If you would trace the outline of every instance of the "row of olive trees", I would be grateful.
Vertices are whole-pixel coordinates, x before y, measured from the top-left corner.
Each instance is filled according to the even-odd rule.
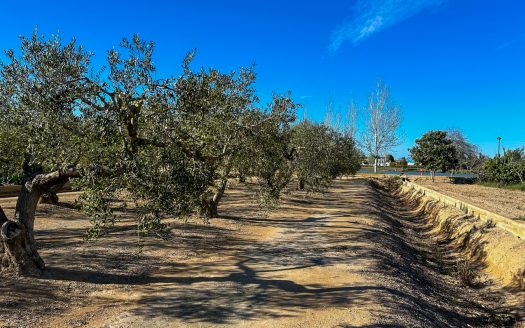
[[[0,268],[2,272],[39,273],[44,269],[44,263],[37,251],[34,234],[35,211],[42,195],[70,181],[84,191],[80,199],[81,208],[90,216],[92,225],[87,237],[95,238],[114,225],[116,218],[110,205],[113,199],[139,203],[137,226],[141,233],[164,229],[163,218],[183,216],[196,211],[207,217],[217,216],[219,204],[233,176],[245,181],[247,176],[255,178],[259,185],[261,198],[275,202],[293,178],[297,177],[302,188],[314,191],[325,189],[330,180],[342,174],[355,173],[359,166],[358,155],[352,136],[327,125],[308,122],[294,123],[297,106],[289,95],[276,95],[268,106],[259,107],[254,87],[255,75],[251,68],[225,73],[212,69],[191,70],[193,51],[184,58],[181,76],[158,79],[152,58],[155,44],[142,41],[136,35],[108,52],[106,70],[97,70],[91,63],[92,55],[74,41],[64,43],[57,37],[46,39],[35,34],[30,38],[22,38],[20,51],[6,51],[7,60],[0,64],[0,174],[22,174],[23,182],[14,217],[8,218],[0,207]]]

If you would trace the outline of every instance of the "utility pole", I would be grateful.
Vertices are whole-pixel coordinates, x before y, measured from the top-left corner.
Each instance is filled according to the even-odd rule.
[[[500,156],[500,149],[501,139],[502,139],[501,137],[497,137],[498,143],[498,159]]]

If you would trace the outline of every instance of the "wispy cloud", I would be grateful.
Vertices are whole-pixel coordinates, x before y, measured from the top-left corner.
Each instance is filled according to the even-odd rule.
[[[504,43],[503,43],[496,48],[497,51],[502,50],[509,47],[514,46],[524,41],[525,41],[525,33],[524,33]]]
[[[353,9],[354,13],[353,18],[338,28],[332,33],[331,42],[328,50],[332,54],[337,52],[344,42],[349,41],[353,42],[354,44],[364,40],[374,34],[390,27],[418,14],[427,9],[434,8],[442,5],[449,0],[378,0],[374,1],[364,0],[358,0]]]

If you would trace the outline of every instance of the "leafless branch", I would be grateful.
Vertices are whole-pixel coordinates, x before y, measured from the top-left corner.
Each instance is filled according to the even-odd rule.
[[[390,93],[388,88],[379,81],[377,85],[377,90],[370,95],[368,105],[365,109],[365,113],[367,120],[365,130],[363,134],[363,143],[365,148],[370,154],[376,158],[382,155],[387,151],[399,145],[401,142],[398,131],[401,121],[401,117],[400,108],[390,100]]]

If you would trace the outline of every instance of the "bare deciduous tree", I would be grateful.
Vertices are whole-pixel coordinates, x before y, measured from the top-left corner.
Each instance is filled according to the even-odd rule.
[[[464,135],[462,131],[454,129],[449,129],[447,132],[449,139],[452,140],[453,144],[456,149],[457,159],[457,166],[455,170],[463,169],[472,170],[477,166],[481,165],[482,161],[479,156],[480,152],[478,147],[470,143]]]
[[[377,168],[378,158],[387,151],[399,145],[401,140],[398,134],[401,118],[400,108],[390,100],[390,93],[389,88],[380,81],[378,81],[376,91],[370,94],[368,105],[365,109],[366,124],[362,137],[363,145],[370,155],[374,157],[374,172],[377,172]]]
[[[347,134],[355,140],[356,140],[357,128],[358,112],[358,108],[353,99],[349,104],[347,104],[345,113],[344,122],[344,129],[346,134]]]
[[[336,112],[334,103],[331,98],[327,104],[325,116],[323,123],[324,125],[329,126],[335,130],[342,133],[356,141],[358,112],[357,112],[358,108],[354,100],[346,104],[344,111],[339,107]]]

